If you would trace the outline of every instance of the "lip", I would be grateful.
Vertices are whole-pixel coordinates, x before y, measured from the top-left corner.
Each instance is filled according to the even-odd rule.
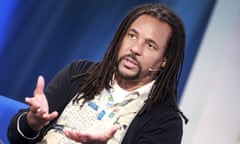
[[[138,66],[138,62],[134,59],[130,57],[126,57],[124,60],[124,65],[128,67],[129,68],[134,68]]]

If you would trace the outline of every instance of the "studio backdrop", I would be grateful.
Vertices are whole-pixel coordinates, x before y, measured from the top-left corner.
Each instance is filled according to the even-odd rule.
[[[150,2],[156,2],[163,3],[173,9],[182,19],[185,26],[187,39],[186,44],[186,52],[181,80],[179,90],[180,96],[183,90],[192,66],[210,17],[214,8],[215,0],[204,0],[198,1],[180,0],[90,0],[86,1],[82,0],[8,0],[6,1],[0,0],[0,65],[0,94],[23,102],[25,96],[32,96],[38,74],[44,75],[47,84],[51,79],[59,70],[72,61],[76,59],[88,59],[99,62],[102,58],[117,28],[121,21],[131,8],[140,4]]]

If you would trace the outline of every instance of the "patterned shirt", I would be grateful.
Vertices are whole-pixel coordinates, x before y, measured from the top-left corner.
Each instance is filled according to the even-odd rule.
[[[82,132],[90,132],[95,133],[104,131],[109,128],[116,124],[120,124],[120,129],[115,133],[114,137],[109,140],[106,144],[119,144],[124,136],[131,122],[142,107],[148,95],[154,81],[151,82],[135,90],[130,92],[123,89],[118,85],[115,80],[111,89],[104,89],[100,94],[95,96],[93,100],[87,102],[80,108],[81,103],[82,104],[83,100],[79,101],[79,103],[74,103],[74,104],[70,101],[62,113],[57,121],[55,129],[50,129],[41,142],[37,143],[40,144],[80,144],[66,137],[61,130],[63,127],[70,129],[78,130]]]

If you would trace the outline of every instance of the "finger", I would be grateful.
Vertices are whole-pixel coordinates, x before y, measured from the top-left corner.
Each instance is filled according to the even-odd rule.
[[[38,107],[40,106],[39,102],[33,97],[31,98],[27,97],[26,96],[25,101],[29,106],[33,106]]]
[[[31,98],[27,98],[29,97],[25,98],[25,102],[30,106],[30,111],[32,111],[34,113],[42,113],[40,114],[48,113],[48,108],[44,107],[39,100],[38,101],[35,97]]]
[[[44,77],[40,75],[38,78],[35,90],[34,91],[34,97],[30,99],[26,99],[28,100],[26,101],[29,105],[35,107],[33,108],[38,107],[36,108],[40,107],[41,109],[41,111],[39,112],[44,113],[48,113],[48,103],[45,96],[44,91]]]
[[[49,115],[51,116],[43,116],[46,115],[48,115],[48,110],[46,108],[42,107],[39,106],[41,105],[37,103],[39,102],[32,100],[28,100],[27,98],[26,103],[28,103],[30,105],[29,109],[29,113],[30,112],[35,116],[33,117],[37,117],[41,119],[46,119],[46,117],[48,118],[49,117],[51,118],[52,117],[56,115],[57,114],[53,114],[53,116]],[[31,97],[30,99],[32,99]]]
[[[101,136],[100,134],[98,139],[102,139],[102,141],[106,141],[112,138],[117,131],[119,128],[120,130],[120,125],[119,124],[115,124],[115,125],[103,132]]]
[[[44,94],[44,86],[45,84],[44,77],[40,75],[38,78],[35,90],[34,91],[34,96],[38,96],[39,95]]]
[[[63,131],[66,136],[71,139],[78,142],[83,142],[81,133],[80,132],[76,133],[78,132],[74,130],[70,130],[65,128]]]
[[[106,136],[108,139],[113,137],[115,133],[116,133],[119,128],[120,130],[120,125],[117,124],[115,125],[111,128],[110,129],[110,130],[106,132]]]
[[[100,143],[105,142],[111,138],[113,137],[113,136],[120,127],[120,125],[114,125],[114,126],[104,132],[92,133],[83,133],[79,131],[73,130],[64,129],[64,131],[65,135],[71,139],[75,140],[75,141],[84,143],[87,142],[98,142]]]
[[[45,114],[44,113],[43,118],[48,121],[52,121],[54,119],[58,116],[58,112],[55,111],[49,114]]]
[[[64,132],[66,136],[73,140],[77,142],[86,143],[88,142],[89,143],[93,141],[90,137],[88,133],[84,133],[76,130],[65,130],[64,128]]]
[[[47,114],[37,113],[31,113],[30,111],[29,115],[30,114],[32,120],[33,120],[38,123],[38,124],[44,126],[42,125],[46,125],[55,118],[56,118],[56,117],[58,114],[56,112],[51,115]]]
[[[77,141],[80,142],[85,143],[89,143],[89,144],[95,141],[100,142],[101,141],[100,137],[99,139],[97,134],[95,137],[95,134],[88,133],[84,133],[79,131],[75,131],[74,135]]]
[[[36,100],[35,102],[34,98],[27,98],[29,97],[25,98],[25,103],[29,105],[30,107],[30,111],[33,111],[31,112],[36,113],[40,107],[40,105]]]

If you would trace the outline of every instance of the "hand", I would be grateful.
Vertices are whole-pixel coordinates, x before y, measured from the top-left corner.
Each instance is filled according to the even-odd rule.
[[[34,91],[34,96],[31,98],[25,98],[25,102],[29,105],[30,109],[27,115],[27,121],[29,125],[32,129],[37,131],[41,130],[42,127],[46,125],[52,120],[58,116],[58,113],[55,111],[49,114],[49,111],[48,102],[44,93],[44,80],[43,76],[39,76],[37,82],[36,87]]]
[[[66,129],[63,130],[65,135],[71,139],[77,142],[80,142],[84,144],[106,144],[106,143],[109,139],[113,137],[116,132],[120,127],[119,125],[115,125],[109,129],[107,129],[107,130],[103,132],[93,133],[84,133],[76,130],[72,130]]]

